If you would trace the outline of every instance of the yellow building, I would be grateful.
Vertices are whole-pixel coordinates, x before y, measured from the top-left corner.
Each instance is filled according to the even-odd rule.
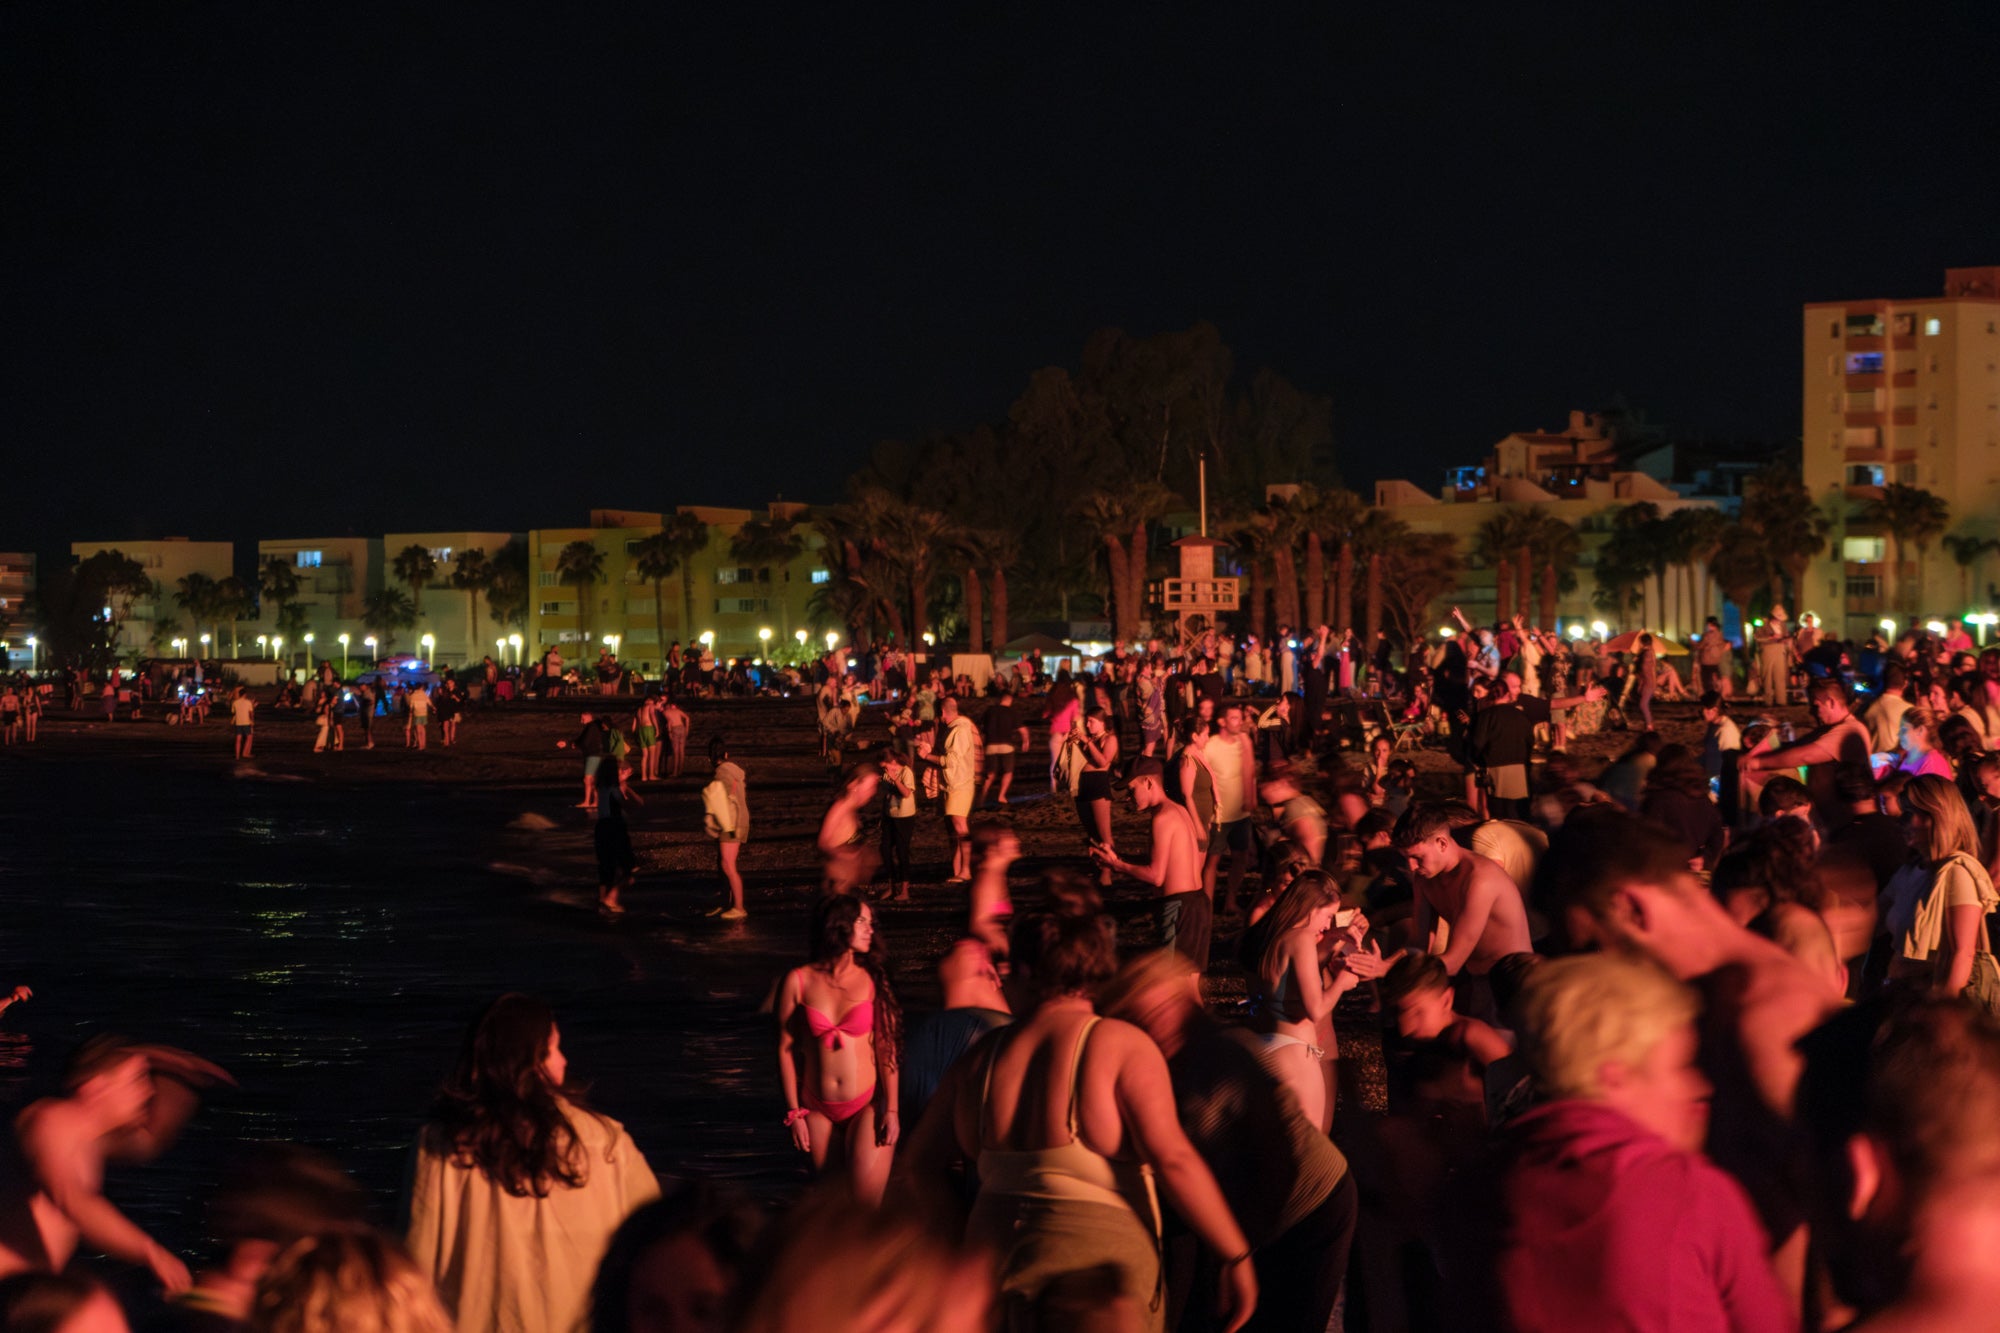
[[[1613,443],[1596,415],[1572,410],[1567,431],[1514,432],[1500,440],[1482,464],[1448,470],[1444,485],[1435,495],[1404,479],[1378,482],[1374,503],[1416,533],[1446,533],[1455,537],[1466,564],[1454,597],[1474,624],[1491,624],[1497,617],[1496,569],[1481,565],[1475,554],[1479,529],[1498,514],[1515,507],[1532,507],[1578,529],[1582,548],[1576,572],[1578,586],[1558,597],[1556,630],[1606,617],[1594,602],[1596,552],[1606,541],[1614,514],[1631,503],[1652,502],[1664,515],[1686,507],[1715,507],[1714,499],[1685,497],[1652,475],[1619,466]],[[1679,636],[1698,631],[1703,613],[1719,614],[1722,598],[1712,583],[1690,601],[1685,579],[1667,579],[1663,589],[1648,579],[1641,613],[1644,625]],[[1542,584],[1538,575],[1532,582],[1534,599],[1528,612],[1535,619]]]
[[[425,633],[434,636],[433,660],[448,664],[477,663],[490,654],[500,660],[496,640],[503,639],[510,629],[495,625],[482,592],[471,595],[453,587],[451,581],[458,555],[469,550],[480,551],[490,560],[520,534],[501,532],[455,532],[386,533],[381,541],[384,583],[411,594],[419,612],[417,625],[403,637],[404,646],[414,651]],[[399,556],[411,546],[424,548],[436,565],[435,575],[423,588],[419,602],[416,589],[400,578],[395,569]]]
[[[5,639],[5,648],[0,650],[0,668],[15,669],[29,665],[37,656],[26,640],[34,631],[27,621],[26,604],[34,593],[36,580],[36,555],[30,552],[0,552],[0,639]]]
[[[71,555],[79,562],[100,552],[115,550],[138,563],[153,586],[151,593],[132,599],[127,617],[120,626],[115,650],[122,656],[173,655],[176,651],[167,640],[173,637],[196,637],[211,627],[196,628],[191,617],[175,601],[180,579],[199,572],[219,581],[233,573],[233,544],[228,542],[196,542],[181,536],[155,541],[77,542],[71,545]]]
[[[660,639],[686,647],[710,632],[717,657],[772,655],[784,661],[800,652],[796,632],[819,633],[806,607],[814,587],[824,576],[818,535],[802,528],[806,549],[787,565],[754,566],[737,557],[731,545],[738,532],[755,518],[805,518],[806,505],[776,502],[765,511],[684,505],[676,513],[695,516],[708,526],[708,545],[657,588],[640,576],[636,561],[643,543],[663,530],[665,515],[651,511],[593,510],[587,527],[535,530],[528,534],[530,582],[529,630],[523,656],[531,660],[550,646],[560,647],[571,662],[580,649],[594,659],[598,646],[611,645],[620,657],[647,670],[656,670],[663,657]],[[564,583],[560,568],[563,550],[574,542],[588,543],[602,560],[597,581],[583,585]]]
[[[1807,575],[1812,600],[1824,594],[1828,626],[1850,637],[1864,635],[1884,616],[1897,616],[1890,599],[1915,607],[1919,616],[1948,618],[1994,604],[1985,558],[1963,569],[1934,542],[1925,559],[1906,549],[1900,570],[1888,570],[1895,546],[1881,528],[1856,519],[1855,512],[1892,482],[1918,487],[1944,498],[1950,506],[1950,531],[1983,538],[2000,537],[2000,267],[1947,269],[1943,295],[1925,298],[1815,302],[1803,307],[1803,474],[1806,485],[1834,521],[1829,547]]]

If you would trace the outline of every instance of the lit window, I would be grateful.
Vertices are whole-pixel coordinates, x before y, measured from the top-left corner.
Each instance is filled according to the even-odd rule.
[[[1879,465],[1855,464],[1847,468],[1847,486],[1872,486],[1879,487],[1885,485],[1885,469]]]
[[[540,614],[545,616],[574,614],[574,608],[570,603],[557,601],[540,602]]]
[[[297,568],[316,568],[321,567],[323,560],[323,552],[319,550],[300,550],[295,553],[294,563]]]
[[[1926,320],[1925,329],[1926,336],[1937,336],[1941,334],[1942,322],[1940,318],[1932,317]]]
[[[817,585],[829,583],[831,576],[831,571],[824,569],[817,569],[812,571],[811,580],[813,584]]]
[[[1846,373],[1850,375],[1880,373],[1884,365],[1884,355],[1879,352],[1850,353],[1846,359]]]
[[[1885,329],[1885,322],[1880,314],[1861,314],[1846,316],[1846,332],[1849,337],[1868,336],[1882,337]]]
[[[433,560],[440,564],[448,564],[452,561],[454,548],[449,546],[445,546],[429,551]]]
[[[548,570],[539,571],[538,586],[543,587],[550,587],[559,586],[559,572]]]

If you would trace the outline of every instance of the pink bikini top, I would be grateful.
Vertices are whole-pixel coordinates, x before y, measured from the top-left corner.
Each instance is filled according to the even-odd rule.
[[[869,1000],[850,1008],[836,1023],[811,1005],[801,1004],[810,1033],[828,1050],[841,1049],[843,1035],[857,1038],[872,1033],[874,1017],[874,1000]]]

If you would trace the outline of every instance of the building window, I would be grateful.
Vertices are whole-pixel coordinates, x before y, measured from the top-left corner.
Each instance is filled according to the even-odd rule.
[[[716,572],[715,581],[719,584],[749,583],[755,581],[756,573],[753,569],[745,567],[719,568]]]
[[[430,554],[434,561],[441,565],[451,563],[455,549],[449,545],[430,550]]]
[[[538,586],[545,588],[559,586],[559,575],[557,571],[544,570],[539,572],[538,579]]]
[[[294,565],[298,568],[316,568],[321,567],[323,560],[323,552],[319,550],[301,550],[294,553]]]
[[[1859,537],[1849,536],[1842,540],[1842,560],[1851,563],[1880,563],[1885,557],[1886,539],[1882,537]]]
[[[1850,375],[1881,373],[1884,367],[1884,354],[1878,352],[1850,353],[1846,358],[1846,373]]]
[[[1846,316],[1845,329],[1848,337],[1867,336],[1881,336],[1884,332],[1884,320],[1880,314],[1860,314]]]
[[[1885,469],[1880,465],[1854,464],[1847,468],[1847,486],[1872,486],[1879,487],[1885,485]]]
[[[767,612],[769,608],[769,600],[760,598],[719,598],[713,603],[717,614],[759,614]]]
[[[575,614],[575,609],[572,603],[558,601],[545,601],[540,604],[540,614],[545,616],[568,615]]]
[[[1829,331],[1831,338],[1838,339],[1841,335],[1841,325],[1840,320],[1836,319],[1830,322]]]
[[[1894,317],[1892,326],[1895,334],[1899,336],[1908,336],[1914,334],[1914,315],[1909,313],[1899,313]]]
[[[1899,484],[1908,485],[1915,485],[1918,479],[1917,474],[1917,465],[1913,463],[1897,464],[1896,473],[1896,479]]]
[[[824,569],[815,569],[811,575],[811,582],[815,585],[822,585],[828,583],[831,577],[831,571]]]
[[[1880,597],[1881,583],[1879,577],[1872,575],[1860,575],[1847,578],[1845,582],[1846,596],[1851,599],[1873,600]]]
[[[625,553],[629,558],[637,555],[644,539],[627,538],[624,544]]]
[[[1928,336],[1937,336],[1941,334],[1942,322],[1940,318],[1932,317],[1926,320],[1924,333]]]

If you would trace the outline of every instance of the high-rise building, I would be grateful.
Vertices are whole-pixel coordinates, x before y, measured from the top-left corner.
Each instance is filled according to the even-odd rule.
[[[491,560],[520,535],[503,532],[459,531],[455,532],[387,533],[383,538],[384,583],[411,594],[418,614],[418,624],[400,637],[399,646],[411,651],[421,651],[421,635],[433,635],[432,660],[447,664],[478,663],[485,655],[500,656],[496,640],[503,640],[513,627],[494,624],[483,590],[470,593],[452,585],[460,557],[471,550]],[[417,598],[417,589],[402,578],[398,568],[400,558],[410,547],[421,547],[431,558],[435,570]]]
[[[1921,550],[1910,541],[1893,569],[1897,542],[1885,526],[1861,515],[1894,482],[1932,492],[1950,505],[1948,532],[1976,538],[2000,537],[2000,267],[1947,269],[1943,294],[1932,297],[1815,302],[1803,306],[1803,477],[1833,521],[1829,544],[1806,578],[1806,609],[1820,612],[1829,628],[1851,637],[1866,635],[1881,619],[1954,618],[1995,604],[1992,553],[1978,554],[1962,565],[1935,536]]]
[[[7,645],[0,653],[0,670],[28,664],[34,656],[31,646],[26,643],[26,638],[34,632],[27,619],[26,606],[35,589],[36,557],[32,552],[0,552],[0,638]]]
[[[384,543],[381,537],[330,537],[259,540],[257,578],[273,560],[291,569],[297,587],[289,603],[299,608],[293,642],[286,644],[283,655],[297,668],[309,659],[338,656],[338,635],[348,633],[352,645],[360,645],[369,631],[363,622],[365,600],[384,586]],[[262,595],[253,633],[275,638],[283,633],[277,597]],[[416,651],[415,638],[422,630],[399,631],[394,643],[380,644],[380,651]],[[302,639],[308,632],[316,637],[309,647]]]

